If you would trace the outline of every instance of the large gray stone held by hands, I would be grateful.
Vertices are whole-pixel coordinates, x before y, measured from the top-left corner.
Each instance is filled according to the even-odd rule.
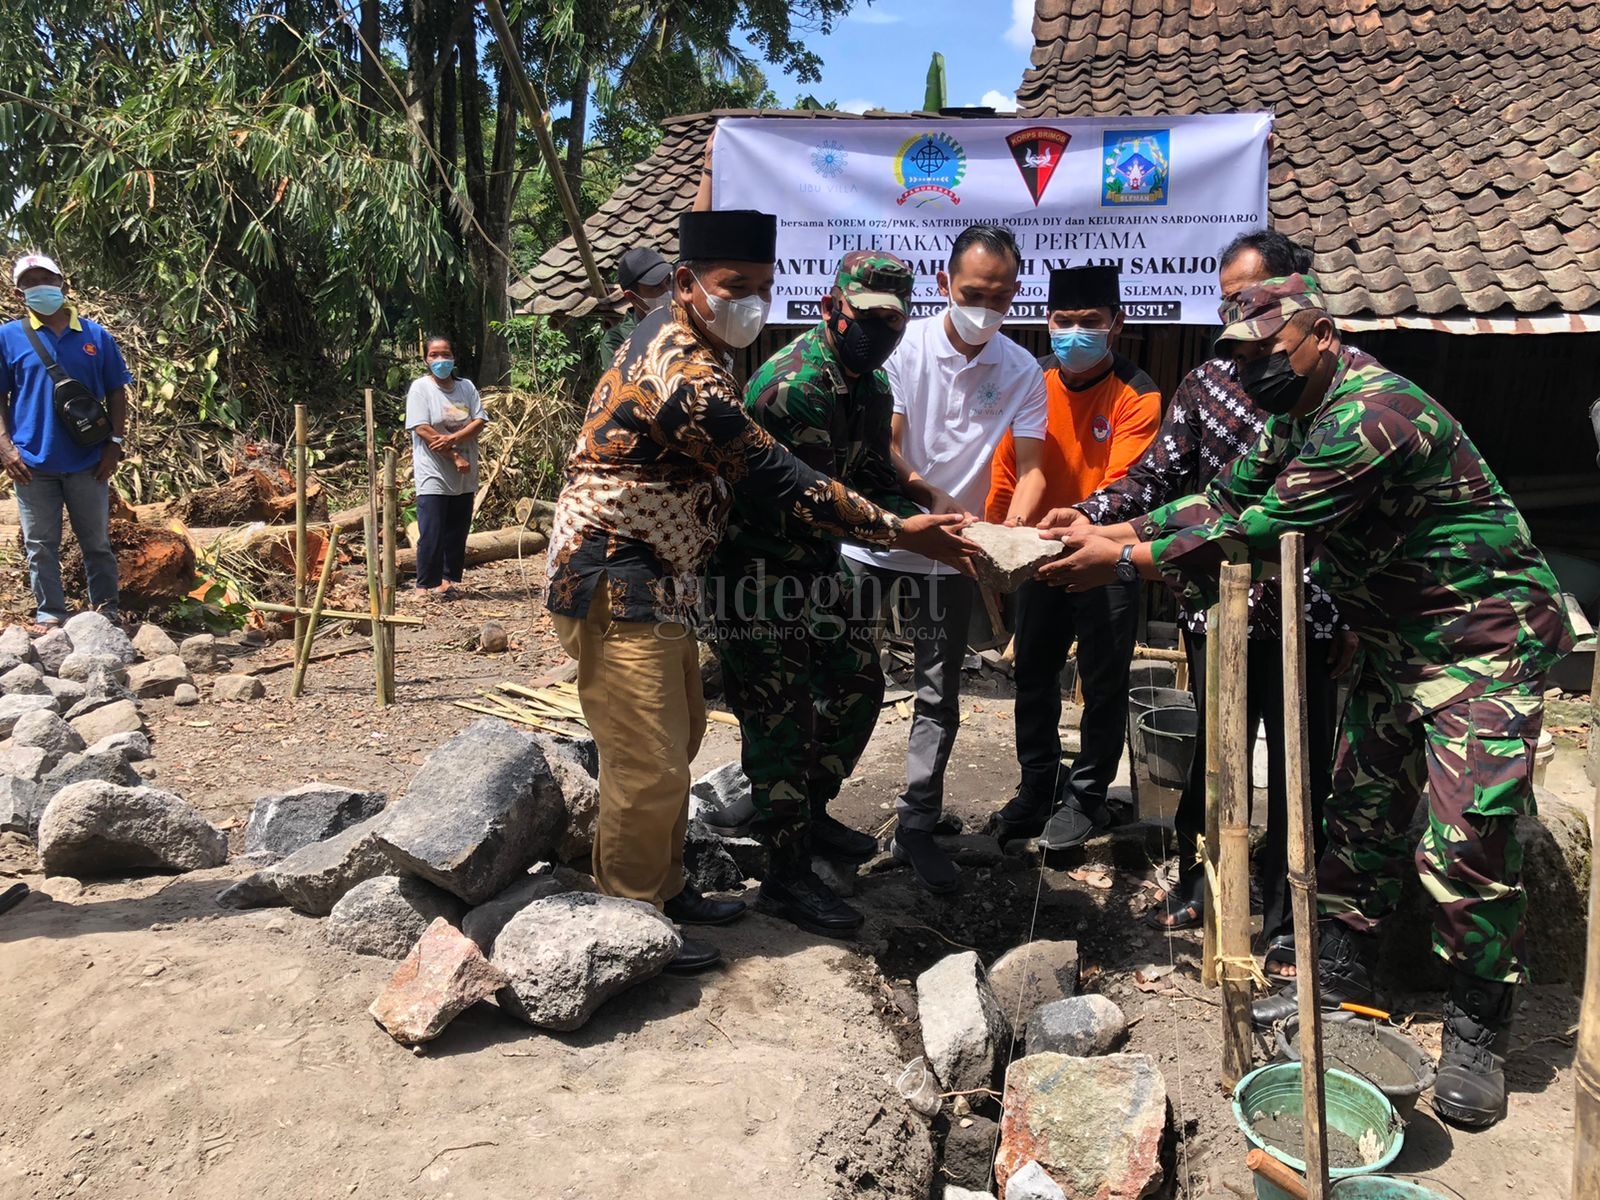
[[[563,796],[539,744],[529,735],[499,719],[482,719],[435,749],[415,776],[405,795],[389,809],[379,843],[401,872],[418,875],[475,906],[493,898],[537,860],[549,858],[562,833],[566,817]]]
[[[1059,542],[1041,538],[1037,529],[1030,527],[1011,527],[978,521],[961,531],[961,535],[981,547],[985,553],[973,561],[981,584],[1003,593],[1013,592],[1035,575],[1040,567],[1064,553],[1065,547]]]

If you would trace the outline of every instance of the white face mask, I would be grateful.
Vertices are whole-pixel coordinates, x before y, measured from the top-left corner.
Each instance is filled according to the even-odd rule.
[[[1003,323],[1005,314],[996,312],[986,307],[956,305],[952,299],[949,306],[949,314],[956,333],[968,345],[985,345]]]
[[[755,342],[766,322],[771,302],[757,294],[733,300],[714,294],[695,276],[705,296],[711,315],[708,328],[711,333],[730,348],[743,348]]]
[[[655,297],[638,297],[643,309],[643,315],[647,315],[665,306],[670,301],[670,290]]]

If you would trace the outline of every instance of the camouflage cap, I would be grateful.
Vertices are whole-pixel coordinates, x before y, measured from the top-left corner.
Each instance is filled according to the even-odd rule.
[[[1225,328],[1215,342],[1220,353],[1230,342],[1256,342],[1275,337],[1296,313],[1308,310],[1327,312],[1324,296],[1315,277],[1308,273],[1268,279],[1244,289],[1232,300],[1226,301],[1219,306],[1219,317]]]
[[[890,308],[908,314],[915,278],[906,263],[892,254],[876,251],[852,251],[840,260],[835,285],[856,310]]]

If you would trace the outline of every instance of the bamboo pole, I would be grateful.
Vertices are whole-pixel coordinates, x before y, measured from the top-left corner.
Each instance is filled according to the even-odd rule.
[[[307,513],[306,464],[308,438],[305,406],[297,403],[294,407],[295,425],[295,446],[293,462],[296,492],[295,575],[294,601],[296,609],[304,609],[306,600]],[[299,646],[304,633],[304,618],[297,615],[295,625],[295,645]]]
[[[374,619],[368,613],[324,608],[321,615],[328,618],[364,622],[375,620],[378,625],[422,626],[426,624],[425,619],[394,614],[380,614]],[[258,611],[305,616],[309,614],[309,608],[296,611],[295,606],[259,601],[252,601],[249,606]]]
[[[1223,750],[1220,727],[1220,703],[1217,692],[1220,669],[1220,640],[1218,636],[1223,620],[1221,603],[1208,610],[1205,655],[1204,723],[1207,754],[1204,776],[1205,821],[1203,855],[1203,872],[1204,880],[1202,982],[1207,988],[1217,986],[1218,924],[1218,907],[1215,885],[1217,877],[1220,836],[1221,782]]]
[[[384,638],[379,634],[381,608],[379,592],[378,556],[378,486],[376,436],[373,389],[364,388],[367,467],[367,502],[364,523],[365,562],[368,588],[376,700],[380,708],[388,703],[384,687]]]
[[[337,534],[326,542],[324,561],[316,592],[307,618],[304,638],[296,649],[296,661],[289,694],[291,699],[297,699],[302,692],[305,673],[309,662],[318,623],[322,616],[324,603],[333,572],[337,553]]]
[[[1576,1133],[1573,1155],[1573,1197],[1600,1197],[1600,858],[1592,857],[1588,921],[1588,939],[1584,990],[1581,1004],[1576,1058],[1574,1102]],[[1600,829],[1600,789],[1597,789],[1592,829]],[[1591,739],[1600,735],[1591,730]]]
[[[1223,1044],[1222,1083],[1230,1091],[1252,1067],[1251,983],[1256,973],[1251,953],[1248,825],[1251,779],[1247,707],[1248,597],[1252,579],[1249,564],[1226,564],[1221,571],[1221,627],[1209,635],[1218,643],[1219,679],[1210,694],[1219,702],[1218,726],[1221,736],[1217,911],[1218,978],[1221,986],[1225,1022]]]
[[[1308,1200],[1325,1200],[1329,1190],[1325,1089],[1319,985],[1317,970],[1318,934],[1315,887],[1314,838],[1306,713],[1306,648],[1303,582],[1305,556],[1303,534],[1290,532],[1282,535],[1280,552],[1281,570],[1284,734],[1287,787],[1288,869],[1296,950],[1298,1006]]]
[[[396,561],[398,527],[397,456],[392,447],[385,449],[383,475],[383,575],[382,614],[388,616],[395,614],[397,570]],[[384,642],[384,690],[387,703],[393,703],[395,698],[395,630],[392,623],[379,626],[381,638]]]

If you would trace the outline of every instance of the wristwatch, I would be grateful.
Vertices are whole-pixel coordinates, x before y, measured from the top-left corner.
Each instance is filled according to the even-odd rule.
[[[1127,544],[1123,547],[1115,568],[1117,580],[1121,583],[1127,584],[1136,582],[1138,577],[1137,570],[1131,559],[1134,544]]]

